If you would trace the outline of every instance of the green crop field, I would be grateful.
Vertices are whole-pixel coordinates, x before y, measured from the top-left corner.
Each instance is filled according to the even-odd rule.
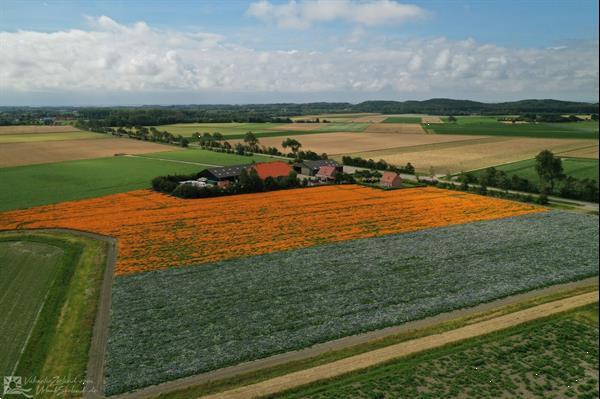
[[[403,117],[391,117],[387,118],[382,122],[385,123],[400,123],[413,124],[417,124],[421,123],[421,117],[411,117],[405,116]]]
[[[195,266],[181,267],[117,277],[114,283],[111,327],[107,355],[106,393],[112,394],[303,348],[342,337],[395,325],[456,309],[463,308],[537,288],[598,275],[598,217],[557,211],[516,217],[343,242]]]
[[[106,259],[106,243],[65,233],[29,232],[5,232],[0,234],[0,285],[3,294],[0,301],[0,323],[2,330],[0,337],[0,370],[6,375],[31,376],[51,384],[53,379],[59,378],[66,379],[63,386],[68,392],[61,392],[61,397],[76,397],[84,381],[89,351]],[[54,391],[42,392],[34,396],[41,398],[56,397]],[[23,388],[35,390],[32,382]]]
[[[489,120],[490,117],[468,117],[469,119],[458,119],[458,123],[431,124],[428,129],[438,134],[482,135],[499,136],[510,136],[544,138],[561,138],[584,139],[598,139],[598,122],[556,123],[520,124],[507,124]]]
[[[18,241],[4,241],[0,234],[0,293],[0,332],[0,372],[4,375],[12,375],[28,336],[43,305],[49,289],[58,272],[60,264],[63,260],[63,251],[59,248],[41,243]]]
[[[86,132],[81,131],[79,132],[68,132],[46,133],[35,133],[13,134],[0,134],[0,144],[5,143],[35,142],[42,141],[58,141],[69,140],[92,139],[99,139],[111,137],[105,134]]]
[[[311,133],[317,133],[340,132],[360,132],[364,131],[367,127],[371,125],[370,123],[355,122],[341,123],[337,123],[333,122],[325,125],[316,130],[311,131]]]
[[[367,399],[384,398],[516,398],[568,398],[589,399],[598,397],[598,337],[598,303],[544,319],[532,322],[497,333],[419,354],[328,381],[315,384],[273,397],[290,399],[303,398],[363,398]]]
[[[254,133],[267,132],[271,132],[275,128],[284,124],[276,123],[200,123],[178,124],[154,126],[161,131],[167,131],[176,135],[181,135],[185,137],[191,137],[193,133],[198,133],[202,134],[206,132],[211,133],[219,132],[225,136],[244,134],[250,131]]]
[[[247,163],[274,159],[262,156],[243,156],[219,153],[197,149],[147,154],[142,157],[115,157],[3,168],[0,169],[0,211],[50,204],[65,201],[89,198],[139,189],[149,188],[151,179],[159,175],[176,174],[187,174],[201,171],[205,166],[181,162],[182,161],[213,165],[227,165]],[[169,159],[174,162],[160,160],[155,158]]]
[[[591,179],[599,181],[599,161],[594,159],[574,158],[562,158],[562,163],[565,175],[580,179]],[[496,166],[496,169],[528,179],[531,183],[539,184],[539,177],[535,170],[535,160],[532,159]],[[484,169],[474,172],[475,175],[479,175],[484,173]]]

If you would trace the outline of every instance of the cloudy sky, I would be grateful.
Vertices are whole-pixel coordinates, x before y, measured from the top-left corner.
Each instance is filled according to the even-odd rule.
[[[492,102],[528,98],[552,98],[598,102],[598,1],[571,0],[467,1],[322,0],[194,1],[54,1],[0,0],[0,105],[71,105],[241,103],[336,101],[358,102],[373,99],[405,100],[444,97],[479,100]]]

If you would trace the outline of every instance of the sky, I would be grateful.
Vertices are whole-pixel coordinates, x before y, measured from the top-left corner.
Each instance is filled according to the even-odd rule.
[[[0,105],[54,105],[229,104],[326,101],[359,102],[369,100],[420,100],[440,97],[494,102],[534,98],[546,98],[598,102],[598,2],[585,0],[453,1],[338,0],[164,1],[56,1],[0,0]]]

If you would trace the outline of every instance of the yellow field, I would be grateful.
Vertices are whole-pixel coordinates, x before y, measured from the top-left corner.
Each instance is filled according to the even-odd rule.
[[[25,142],[0,144],[0,167],[5,167],[83,159],[106,157],[112,156],[117,153],[124,153],[137,154],[164,151],[173,151],[176,147],[124,138],[104,138],[102,139],[74,140]]]
[[[339,154],[379,150],[383,150],[391,148],[407,147],[421,145],[469,140],[476,140],[482,138],[478,136],[448,135],[408,134],[372,133],[340,132],[338,133],[318,133],[300,136],[296,138],[302,145],[302,150],[311,150],[318,153]],[[280,147],[284,137],[264,137],[260,139],[261,145],[277,147],[281,152],[290,152]],[[231,142],[233,145],[240,140]]]
[[[599,148],[598,144],[591,146],[563,152],[559,153],[560,156],[571,157],[590,158],[595,159],[599,159]]]
[[[427,134],[422,128],[420,124],[414,124],[392,123],[374,123],[365,129],[365,132],[370,133],[387,133],[410,134]]]
[[[35,125],[13,125],[9,126],[0,126],[0,135],[7,134],[25,134],[48,133],[76,132],[80,132],[80,130],[72,126],[57,126]]]
[[[543,150],[548,149],[556,153],[566,152],[598,145],[598,141],[594,140],[537,139],[526,138],[490,137],[484,139],[441,144],[428,146],[416,146],[412,148],[391,149],[380,151],[357,152],[349,155],[377,160],[382,159],[392,164],[402,165],[411,162],[420,172],[429,172],[432,167],[436,174],[442,174],[473,170],[526,159],[532,158]]]

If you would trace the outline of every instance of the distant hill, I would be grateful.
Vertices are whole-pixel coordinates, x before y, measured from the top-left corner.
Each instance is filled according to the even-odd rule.
[[[396,113],[420,113],[446,115],[452,114],[456,115],[476,113],[489,114],[501,114],[542,113],[576,113],[587,114],[598,113],[598,103],[573,102],[548,99],[536,99],[497,103],[488,103],[466,100],[459,100],[439,98],[422,101],[366,101],[352,107],[353,112],[378,112],[391,114]]]

